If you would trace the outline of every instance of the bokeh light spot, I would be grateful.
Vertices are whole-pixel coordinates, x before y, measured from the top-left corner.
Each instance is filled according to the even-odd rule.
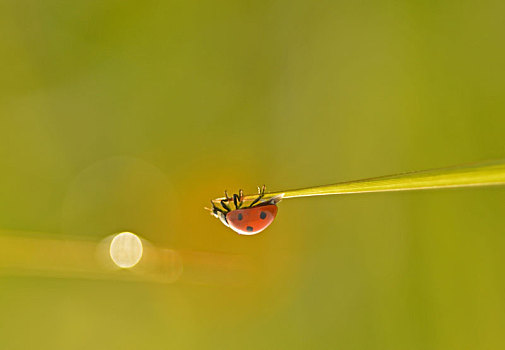
[[[123,232],[116,235],[112,240],[110,246],[110,256],[114,263],[118,266],[122,268],[130,268],[136,265],[140,260],[142,258],[143,250],[142,242],[138,236],[130,232]]]

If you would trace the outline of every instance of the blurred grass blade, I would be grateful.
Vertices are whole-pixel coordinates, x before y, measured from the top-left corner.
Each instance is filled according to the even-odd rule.
[[[0,258],[0,277],[7,276],[30,276],[100,280],[107,280],[160,283],[164,284],[177,282],[202,285],[229,285],[238,286],[250,283],[255,277],[254,265],[251,259],[244,255],[207,251],[179,250],[156,246],[144,240],[142,260],[132,269],[119,269],[110,258],[110,236],[100,241],[55,236],[48,233],[0,230],[0,244],[2,251]]]
[[[312,196],[377,192],[398,191],[430,189],[481,186],[498,185],[505,184],[505,160],[499,160],[490,162],[459,166],[447,168],[400,174],[360,180],[306,188],[274,192],[265,194],[264,199],[268,199],[278,195],[283,195],[283,199]],[[251,200],[257,197],[257,194],[244,196],[244,200]],[[216,203],[225,198],[219,198],[212,201]]]

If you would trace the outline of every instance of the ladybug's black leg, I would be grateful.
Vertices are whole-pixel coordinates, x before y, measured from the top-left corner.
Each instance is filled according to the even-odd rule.
[[[253,207],[256,203],[262,199],[265,193],[266,187],[264,184],[261,189],[258,186],[258,194],[259,194],[257,198],[250,204],[249,208]]]
[[[260,194],[251,204],[249,207],[252,207],[257,203],[263,198],[264,194]]]
[[[238,195],[236,194],[233,195],[233,198],[235,206],[236,209],[240,209],[243,203],[243,192],[244,191],[240,190]]]
[[[220,212],[224,214],[226,213],[221,209],[215,206],[214,202],[211,201],[212,206],[212,210],[215,212]]]
[[[237,194],[233,194],[233,198],[234,204],[236,209],[239,209],[239,198]]]
[[[221,204],[226,211],[229,212],[231,211],[230,207],[225,203],[228,203],[232,201],[232,198],[229,196],[227,191],[225,189],[224,193],[225,195],[225,199],[221,200]]]
[[[261,195],[257,197],[249,206],[249,208],[253,207],[262,197]]]
[[[231,210],[225,202],[225,200],[221,200],[220,202],[223,208],[228,212],[232,211]]]

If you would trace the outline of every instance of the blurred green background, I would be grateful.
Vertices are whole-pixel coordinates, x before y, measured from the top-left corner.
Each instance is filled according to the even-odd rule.
[[[40,268],[55,255],[43,249],[31,260],[23,245],[2,244],[0,258],[0,349],[310,349],[497,349],[505,347],[505,228],[505,189],[500,187],[292,199],[280,204],[277,222],[258,236],[238,236],[202,209],[225,190],[252,192],[264,182],[271,191],[295,188],[502,157],[504,153],[505,111],[505,1],[258,1],[28,1],[0,0],[0,230],[5,243],[16,239],[99,242],[108,235],[126,230],[135,232],[156,247],[209,254],[169,283],[138,279],[98,278],[69,273],[64,276]],[[224,265],[212,273],[206,271],[214,256],[235,256],[250,262],[252,268],[232,275]],[[68,254],[58,248],[62,268]],[[85,258],[73,265],[92,263]]]

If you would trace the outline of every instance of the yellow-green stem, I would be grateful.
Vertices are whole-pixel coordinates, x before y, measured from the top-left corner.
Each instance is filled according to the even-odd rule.
[[[342,194],[377,192],[449,188],[479,186],[500,185],[505,184],[505,160],[499,160],[490,162],[459,166],[447,168],[400,174],[360,180],[306,188],[272,192],[265,194],[264,199],[268,199],[282,194],[283,199],[301,197]],[[251,200],[257,197],[257,194],[251,194],[243,197],[245,201]],[[217,198],[212,201],[217,204],[223,198]]]

